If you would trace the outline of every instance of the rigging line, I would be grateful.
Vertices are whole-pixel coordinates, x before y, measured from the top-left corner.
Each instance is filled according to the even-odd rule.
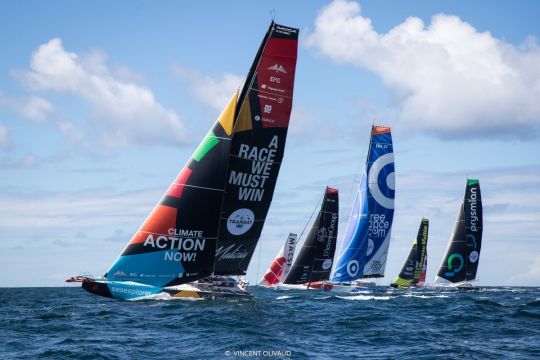
[[[326,195],[326,190],[325,192],[321,198],[319,200],[311,214],[307,222],[298,239],[298,242],[296,243],[299,243],[305,231],[313,216],[317,209],[318,209],[319,205],[324,197],[325,193]]]
[[[261,253],[262,243],[263,242],[259,241],[259,246],[258,259],[257,271],[256,280],[254,281],[258,281],[259,277],[260,264],[261,260]]]

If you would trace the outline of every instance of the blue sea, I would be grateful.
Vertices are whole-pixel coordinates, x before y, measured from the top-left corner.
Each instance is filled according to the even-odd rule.
[[[164,301],[125,302],[94,296],[78,288],[0,288],[0,359],[214,359],[351,359],[358,358],[381,359],[433,359],[540,359],[540,288],[486,288],[478,292],[411,290],[396,290],[380,295],[360,294],[352,295],[299,291],[279,291],[252,287],[253,298],[240,300]]]

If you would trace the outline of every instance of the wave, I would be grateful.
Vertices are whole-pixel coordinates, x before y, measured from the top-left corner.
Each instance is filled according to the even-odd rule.
[[[384,296],[364,295],[354,295],[352,296],[334,296],[337,298],[345,300],[358,300],[362,301],[369,300],[378,300],[385,301],[390,300],[391,296]]]
[[[405,297],[422,298],[448,298],[451,296],[445,295],[422,295],[410,294],[407,294],[403,295],[398,295],[401,297]]]

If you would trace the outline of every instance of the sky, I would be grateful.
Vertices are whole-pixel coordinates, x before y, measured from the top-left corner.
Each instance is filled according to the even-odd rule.
[[[467,177],[480,179],[484,209],[484,235],[478,275],[480,285],[540,285],[540,29],[537,18],[540,3],[536,1],[264,1],[193,1],[74,2],[53,0],[0,2],[0,240],[0,286],[63,286],[63,279],[81,273],[104,274],[190,156],[235,90],[241,85],[274,12],[277,23],[301,29],[293,107],[283,164],[260,243],[248,270],[247,279],[255,284],[291,232],[301,233],[327,185],[340,188],[339,249],[367,150],[372,123],[392,126],[396,173],[395,216],[384,284],[395,279],[409,251],[422,217],[430,218],[428,280],[434,279],[461,203]]]

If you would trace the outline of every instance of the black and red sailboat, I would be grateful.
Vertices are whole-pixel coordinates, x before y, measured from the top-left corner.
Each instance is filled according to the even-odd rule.
[[[205,297],[247,295],[246,290],[228,275],[244,275],[246,271],[262,231],[272,198],[283,157],[292,104],[299,29],[283,26],[272,22],[261,44],[241,91],[234,95],[193,155],[123,251],[103,277],[86,276],[78,279],[85,290],[98,295],[122,299],[138,299],[150,297]]]
[[[339,202],[338,189],[326,187],[320,210],[309,232],[299,253],[292,266],[290,271],[279,288],[307,289],[312,288],[319,287],[322,282],[329,280],[332,268],[336,245],[338,231],[339,213]]]

